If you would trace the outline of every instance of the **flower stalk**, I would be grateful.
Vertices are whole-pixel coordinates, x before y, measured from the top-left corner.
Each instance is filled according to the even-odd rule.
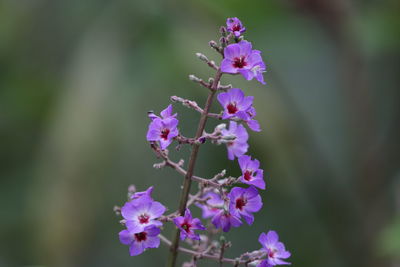
[[[185,211],[187,202],[191,187],[192,178],[195,166],[200,145],[198,144],[193,144],[192,149],[190,156],[189,162],[188,169],[185,176],[180,200],[179,209],[179,214],[183,215]],[[195,137],[196,140],[201,137],[205,128],[208,117],[208,114],[210,109],[216,92],[218,87],[219,82],[222,76],[222,73],[220,69],[218,69],[215,75],[214,81],[211,86],[211,89],[208,95],[205,106],[201,115]],[[167,266],[170,267],[174,267],[176,263],[179,241],[180,230],[177,229],[172,243],[170,247],[170,254]]]
[[[150,122],[146,138],[151,148],[162,161],[153,165],[157,170],[168,166],[184,177],[178,210],[165,215],[167,208],[152,198],[153,186],[142,192],[137,192],[135,186],[131,185],[128,190],[128,201],[121,207],[114,207],[114,213],[124,218],[119,222],[126,228],[119,233],[120,242],[129,246],[130,256],[136,256],[151,248],[158,248],[162,240],[171,249],[166,267],[176,267],[178,252],[189,254],[191,260],[184,263],[182,267],[196,267],[198,261],[204,258],[213,260],[221,267],[225,262],[235,266],[252,264],[258,267],[269,267],[289,263],[285,261],[290,255],[274,230],[261,234],[259,238],[262,248],[256,251],[243,253],[238,257],[231,259],[224,256],[227,249],[231,248],[231,243],[223,236],[216,238],[222,232],[229,232],[232,228],[239,227],[245,223],[252,225],[255,220],[254,214],[263,208],[262,198],[258,191],[266,188],[262,169],[258,160],[246,154],[249,149],[247,128],[255,132],[261,131],[261,127],[255,117],[257,112],[253,106],[253,96],[246,96],[243,90],[229,85],[220,85],[222,74],[240,74],[247,80],[254,79],[265,85],[263,74],[266,68],[259,50],[252,50],[252,44],[244,39],[243,34],[246,30],[238,18],[228,18],[226,26],[220,28],[221,36],[219,43],[210,40],[209,45],[223,56],[219,66],[202,53],[195,53],[198,58],[216,71],[215,76],[206,82],[194,75],[189,75],[189,79],[206,88],[209,92],[203,109],[194,101],[176,96],[171,96],[170,101],[180,103],[200,113],[200,117],[195,137],[187,137],[178,130],[178,114],[173,112],[173,106],[169,105],[158,114],[148,112]],[[226,176],[225,168],[210,179],[195,176],[194,172],[200,147],[208,140],[213,144],[226,146],[228,159],[237,161],[241,170],[241,177]],[[186,171],[183,166],[184,162],[183,158],[177,162],[170,160],[168,147],[174,142],[178,143],[177,151],[184,145],[192,146]],[[176,232],[171,241],[160,234],[164,223],[175,224]],[[213,132],[207,133],[205,129],[208,118],[220,120],[229,120],[229,123],[222,123],[216,126]],[[203,224],[202,220],[192,216],[191,207],[195,206],[201,209],[203,219],[208,219],[207,224]],[[217,99],[222,108],[221,113],[209,113],[217,92]],[[198,183],[198,192],[191,195],[192,182]],[[184,247],[190,245],[191,249],[180,246],[180,240],[186,240]],[[204,235],[200,231],[206,231]]]

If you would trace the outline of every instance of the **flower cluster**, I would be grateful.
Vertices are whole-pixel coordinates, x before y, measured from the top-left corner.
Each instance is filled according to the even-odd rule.
[[[121,209],[121,215],[123,216],[125,225],[126,225],[127,229],[120,232],[119,235],[121,243],[130,246],[130,255],[132,256],[140,254],[147,248],[158,248],[160,241],[158,237],[160,231],[159,227],[162,226],[162,222],[158,220],[164,213],[166,209],[162,204],[153,200],[151,196],[154,187],[150,187],[147,191],[134,193],[131,197],[132,199],[126,203]]]
[[[254,97],[245,95],[242,89],[220,84],[221,75],[226,74],[240,74],[247,80],[255,79],[265,85],[263,74],[267,70],[260,51],[254,50],[252,44],[244,39],[243,33],[247,30],[238,18],[228,18],[225,26],[221,28],[220,45],[213,41],[208,44],[223,56],[219,66],[201,53],[197,53],[198,58],[217,71],[215,77],[206,82],[192,74],[189,79],[198,83],[209,90],[209,96],[204,108],[199,107],[196,102],[175,96],[171,97],[172,102],[178,102],[200,113],[201,117],[195,138],[186,138],[178,129],[179,120],[171,104],[157,115],[152,112],[148,114],[150,121],[146,137],[157,156],[162,159],[161,163],[154,164],[155,168],[171,167],[184,176],[180,206],[177,211],[164,215],[166,207],[152,198],[153,186],[149,187],[146,191],[136,193],[136,188],[130,187],[127,202],[120,208],[115,209],[124,217],[121,222],[126,228],[119,233],[120,243],[130,246],[130,256],[138,255],[148,248],[157,248],[162,240],[170,247],[172,259],[169,266],[174,267],[178,250],[192,255],[192,261],[183,266],[196,266],[196,261],[200,258],[218,259],[218,261],[242,264],[252,263],[260,267],[267,267],[289,263],[285,261],[290,255],[274,230],[261,234],[259,238],[262,248],[252,252],[247,252],[235,259],[224,258],[224,250],[230,247],[229,242],[211,240],[216,233],[230,231],[232,227],[238,227],[245,223],[253,225],[256,213],[264,206],[258,190],[266,190],[266,185],[262,169],[258,160],[248,155],[249,147],[248,141],[249,137],[246,127],[256,132],[261,132],[260,123],[255,119],[256,110],[253,105]],[[225,177],[225,170],[208,179],[193,175],[198,148],[208,140],[213,143],[226,145],[229,160],[236,160],[242,173],[237,177]],[[193,146],[187,170],[184,169],[184,161],[175,162],[170,159],[168,148],[175,141],[180,145],[187,144]],[[167,222],[173,223],[178,232],[174,240],[170,241],[161,234],[162,225]],[[212,133],[206,133],[205,128],[207,118],[215,118],[229,121],[229,127],[224,123],[217,126]],[[196,205],[202,212],[202,218],[211,222],[204,225],[201,220],[192,216],[190,205]],[[215,95],[223,110],[218,114],[208,112]],[[196,194],[190,195],[192,181],[199,182],[199,189]],[[186,240],[194,249],[179,248],[179,240]],[[207,231],[208,235],[203,235],[201,231]]]

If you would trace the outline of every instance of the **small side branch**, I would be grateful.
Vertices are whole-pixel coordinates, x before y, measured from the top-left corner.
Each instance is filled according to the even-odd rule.
[[[204,87],[211,90],[211,88],[212,84],[210,83],[208,83],[199,78],[192,74],[190,75],[189,76],[189,80],[194,81],[192,82],[196,82],[198,83]]]
[[[207,249],[203,251],[200,251],[200,252],[185,248],[179,246],[177,249],[178,250],[185,253],[193,256],[197,258],[198,259],[205,258],[217,261],[218,262],[228,263],[234,265],[234,266],[238,266],[238,264],[247,264],[253,261],[259,260],[259,258],[257,257],[252,259],[242,260],[243,256],[239,257],[241,258],[234,259],[222,257],[222,258],[217,254],[218,255],[209,254],[209,250]],[[160,234],[159,236],[160,240],[170,247],[172,246],[172,242],[162,235]]]
[[[176,102],[180,103],[185,106],[189,108],[191,108],[200,113],[203,113],[203,109],[200,107],[198,105],[195,101],[190,100],[186,99],[176,96],[171,96],[170,99],[172,102]]]
[[[156,152],[156,154],[164,160],[164,162],[155,164],[154,167],[157,168],[161,168],[165,166],[168,166],[174,169],[179,173],[184,176],[188,175],[187,174],[187,171],[180,166],[184,163],[182,161],[177,163],[169,159],[168,155],[163,151],[155,144],[153,144],[155,143],[151,144],[151,148]],[[195,181],[200,183],[205,186],[220,187],[224,185],[215,182],[214,178],[210,179],[207,179],[196,176],[191,176],[191,179]]]
[[[216,70],[220,69],[219,68],[214,61],[208,59],[204,54],[200,53],[196,53],[196,55],[198,58],[206,63],[207,63],[208,66]]]

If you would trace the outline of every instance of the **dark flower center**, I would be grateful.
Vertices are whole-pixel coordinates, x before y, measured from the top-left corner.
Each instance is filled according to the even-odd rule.
[[[146,241],[147,237],[147,233],[145,232],[140,232],[142,233],[138,233],[134,234],[136,241],[139,242]]]
[[[245,57],[243,56],[239,57],[234,58],[233,67],[238,68],[242,68],[246,66],[247,66],[247,62],[245,61]]]
[[[241,197],[237,199],[236,202],[236,209],[242,210],[243,208],[246,204],[247,203],[247,199],[246,199],[242,197]]]
[[[274,258],[275,256],[276,250],[272,249],[269,249],[268,252],[268,257],[270,258]]]
[[[147,224],[149,222],[149,218],[150,218],[147,214],[143,214],[138,217],[139,218],[139,222],[142,224]]]
[[[183,229],[187,232],[189,232],[191,227],[193,226],[188,222],[186,221],[182,224],[181,225],[182,229]]]
[[[169,136],[170,130],[167,128],[166,128],[162,130],[161,133],[161,138],[165,140],[169,139],[168,138],[168,134]]]
[[[241,30],[241,26],[239,24],[235,24],[232,28],[233,31],[240,31]]]
[[[246,170],[244,174],[244,178],[246,181],[250,181],[252,178],[252,171]]]
[[[227,105],[227,109],[229,114],[235,114],[238,110],[237,105],[236,107],[236,102],[232,102]]]

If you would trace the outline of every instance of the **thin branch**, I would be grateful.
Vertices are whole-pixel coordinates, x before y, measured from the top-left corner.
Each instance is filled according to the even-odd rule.
[[[204,54],[200,53],[196,53],[196,55],[198,58],[206,63],[207,63],[208,66],[216,70],[220,69],[219,68],[214,61],[208,59]]]
[[[192,148],[187,170],[184,181],[181,198],[179,206],[179,212],[182,216],[185,211],[190,191],[192,178],[195,166],[200,145],[194,144]],[[217,91],[218,85],[223,73],[218,69],[215,75],[215,77],[210,89],[211,89],[207,98],[205,106],[199,122],[195,137],[196,140],[201,137],[205,128],[206,123],[208,118],[208,114],[212,104],[214,96]],[[177,230],[172,244],[170,248],[171,250],[170,258],[169,258],[167,267],[174,267],[176,262],[177,254],[177,250],[179,246],[179,230]]]
[[[178,102],[185,106],[189,108],[191,108],[199,112],[199,113],[203,113],[203,109],[199,107],[197,103],[194,101],[186,99],[176,96],[171,96],[170,99],[174,102]]]
[[[159,156],[164,160],[164,162],[155,164],[153,166],[157,168],[162,168],[160,167],[168,166],[174,169],[179,173],[184,176],[188,175],[187,174],[187,171],[183,169],[179,163],[174,162],[171,160],[169,158],[157,145],[153,143],[151,146],[152,148],[157,154]],[[210,179],[207,179],[196,176],[192,175],[194,176],[191,176],[191,179],[204,185],[205,186],[220,187],[224,185],[222,184],[216,183],[214,178]]]
[[[203,251],[204,252],[199,252],[189,249],[178,246],[176,249],[180,251],[196,257],[197,259],[205,258],[217,261],[218,262],[230,263],[230,264],[238,266],[237,264],[244,264],[249,263],[249,260],[242,260],[239,258],[235,259],[227,258],[223,258],[225,257],[220,258],[220,255],[215,255],[209,254],[207,250]],[[167,246],[171,247],[172,246],[172,242],[162,235],[160,233],[159,236],[160,240],[164,242]],[[255,258],[250,261],[250,262],[254,261],[259,260],[259,258]]]
[[[192,74],[190,75],[189,76],[189,80],[191,80],[191,81],[199,83],[199,84],[208,89],[211,89],[211,83],[207,83],[201,79]]]

